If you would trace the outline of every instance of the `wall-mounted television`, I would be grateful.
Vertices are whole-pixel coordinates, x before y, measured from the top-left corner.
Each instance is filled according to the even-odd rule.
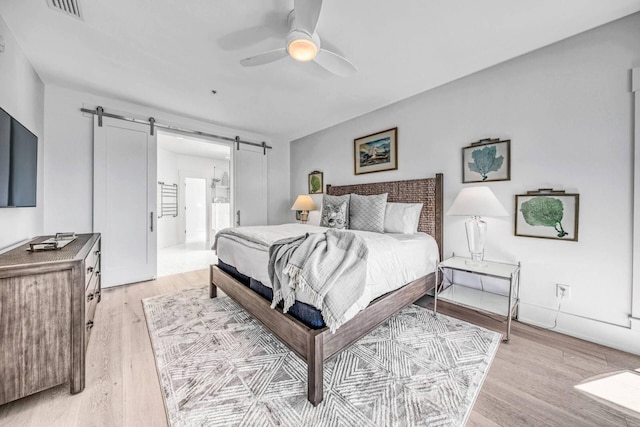
[[[36,207],[37,181],[37,154],[38,144],[37,137],[18,121],[12,117],[4,110],[0,108],[0,207]]]

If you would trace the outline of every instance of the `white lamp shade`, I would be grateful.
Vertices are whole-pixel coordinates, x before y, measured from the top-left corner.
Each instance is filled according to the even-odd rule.
[[[489,187],[484,186],[464,187],[459,193],[447,213],[447,215],[466,216],[476,216],[491,217],[508,216],[508,212],[504,208]]]
[[[309,195],[299,195],[293,205],[291,210],[302,211],[312,211],[317,209],[315,204],[312,199]]]

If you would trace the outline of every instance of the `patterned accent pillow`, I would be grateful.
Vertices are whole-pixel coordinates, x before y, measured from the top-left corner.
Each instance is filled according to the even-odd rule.
[[[384,193],[379,195],[364,196],[355,194],[351,195],[350,205],[349,209],[350,225],[350,229],[376,232],[380,233],[384,233],[384,223],[387,198],[388,193]]]
[[[346,228],[347,221],[349,213],[347,206],[348,206],[347,202],[345,201],[340,204],[327,203],[323,203],[322,215],[321,220],[321,226],[338,229],[342,229]]]

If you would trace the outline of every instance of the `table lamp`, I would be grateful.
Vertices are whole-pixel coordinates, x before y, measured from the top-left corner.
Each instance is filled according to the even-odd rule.
[[[468,245],[471,256],[470,265],[483,266],[484,249],[487,229],[487,224],[480,218],[481,216],[490,217],[508,216],[508,212],[504,208],[489,187],[484,186],[464,187],[459,193],[446,215],[465,216],[472,217],[465,223]]]
[[[309,195],[299,195],[295,201],[291,209],[295,211],[300,211],[299,219],[302,224],[306,223],[308,219],[308,215],[309,211],[317,209],[315,204],[312,199]]]

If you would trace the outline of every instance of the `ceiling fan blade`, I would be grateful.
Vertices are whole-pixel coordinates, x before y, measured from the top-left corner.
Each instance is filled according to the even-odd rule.
[[[296,29],[304,30],[311,35],[315,32],[322,5],[322,0],[294,0],[295,24]]]
[[[246,58],[240,61],[241,65],[246,67],[255,66],[261,65],[276,61],[285,57],[289,55],[284,47],[277,49],[262,53],[252,57]]]
[[[357,70],[355,66],[350,61],[336,53],[321,48],[314,60],[316,63],[330,72],[341,77],[348,77],[354,74]]]

